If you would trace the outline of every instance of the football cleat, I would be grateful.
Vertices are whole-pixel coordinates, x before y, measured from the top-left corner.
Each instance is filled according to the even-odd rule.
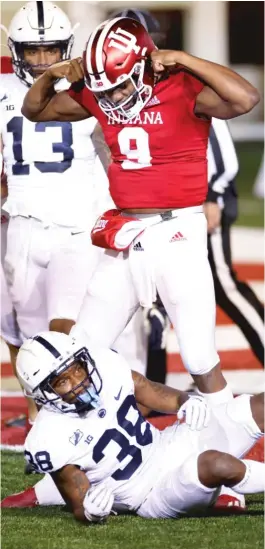
[[[31,463],[26,463],[24,470],[24,474],[28,475],[31,474],[40,474],[38,470],[37,471]]]
[[[38,506],[38,502],[34,487],[30,487],[24,491],[8,496],[1,501],[0,506],[2,508],[30,508]]]
[[[217,499],[214,505],[214,509],[222,511],[229,511],[237,513],[244,513],[246,510],[245,500],[244,497],[240,496],[238,497],[226,494],[221,494]]]

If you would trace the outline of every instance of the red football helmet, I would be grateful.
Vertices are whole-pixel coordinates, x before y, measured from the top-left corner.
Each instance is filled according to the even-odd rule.
[[[102,110],[109,116],[115,119],[119,115],[129,119],[138,114],[151,97],[154,84],[154,75],[149,56],[156,48],[149,34],[141,23],[130,18],[119,17],[114,19],[106,21],[97,27],[88,40],[83,56],[86,86],[94,93]],[[125,82],[132,84],[132,93],[123,100],[116,103],[112,101],[110,92],[116,88],[125,87]]]

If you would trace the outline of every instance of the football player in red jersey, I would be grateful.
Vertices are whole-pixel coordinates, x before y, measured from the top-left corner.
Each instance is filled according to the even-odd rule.
[[[92,235],[96,244],[111,249],[106,251],[98,270],[92,279],[75,330],[84,329],[95,342],[102,346],[110,347],[140,305],[150,307],[158,291],[177,334],[183,363],[192,376],[201,393],[216,405],[233,397],[222,374],[215,346],[215,302],[213,282],[207,255],[207,225],[203,210],[207,189],[207,163],[206,154],[211,117],[229,119],[250,111],[259,101],[258,91],[248,82],[229,68],[192,56],[182,51],[157,50],[150,36],[139,22],[125,17],[104,22],[95,29],[88,40],[83,58],[58,63],[47,70],[34,84],[26,95],[22,111],[31,121],[62,120],[81,120],[92,115],[98,118],[112,156],[112,162],[109,169],[110,190],[117,209],[99,219]],[[73,84],[68,92],[54,93],[54,81],[64,76]]]

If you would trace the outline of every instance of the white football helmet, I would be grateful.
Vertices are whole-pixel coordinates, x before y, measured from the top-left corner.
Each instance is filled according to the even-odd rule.
[[[40,333],[34,337],[27,340],[21,347],[18,354],[16,364],[18,377],[25,391],[25,395],[33,399],[39,404],[51,409],[59,411],[63,413],[85,413],[99,405],[99,395],[102,388],[102,379],[83,339],[78,337],[57,332],[48,331]],[[75,362],[79,362],[84,366],[87,372],[87,377],[80,383],[72,389],[69,393],[65,393],[64,398],[67,396],[75,397],[74,403],[68,403],[56,391],[52,386],[51,382],[57,377],[68,369]],[[84,389],[80,393],[80,388]]]
[[[51,2],[45,1],[38,1],[36,2],[28,2],[16,13],[11,22],[8,30],[1,26],[7,32],[8,38],[8,45],[11,51],[13,67],[16,74],[26,85],[30,87],[34,81],[30,65],[24,61],[24,47],[43,46],[53,46],[61,48],[62,60],[69,59],[74,41],[74,32],[76,25],[72,28],[70,21],[65,13],[57,6]]]

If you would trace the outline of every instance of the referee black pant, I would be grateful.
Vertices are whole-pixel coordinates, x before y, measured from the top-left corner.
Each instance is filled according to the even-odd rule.
[[[233,269],[231,253],[230,231],[232,224],[232,220],[225,215],[223,215],[220,229],[208,236],[208,242],[209,260],[211,267],[215,286],[216,302],[220,307],[240,329],[248,341],[253,352],[262,365],[264,365],[264,307],[248,284],[246,282],[238,280],[236,272]]]

